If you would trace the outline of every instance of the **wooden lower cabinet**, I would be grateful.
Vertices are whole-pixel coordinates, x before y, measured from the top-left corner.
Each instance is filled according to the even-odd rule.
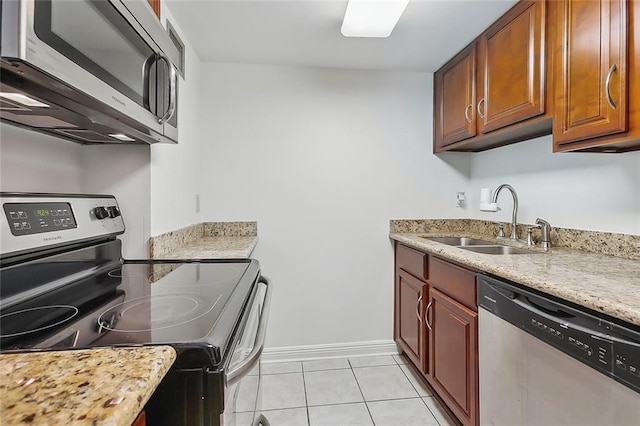
[[[479,424],[478,337],[476,272],[445,260],[396,243],[395,257],[395,287],[394,338],[405,354],[424,376],[435,392],[462,424],[475,426]]]
[[[464,424],[477,424],[478,414],[478,375],[477,330],[478,314],[436,289],[431,289],[429,298],[430,308],[431,342],[430,367],[431,375],[427,377],[431,384],[451,409]]]
[[[146,426],[146,415],[145,411],[143,411],[139,413],[139,414],[132,424],[132,426]]]
[[[160,18],[160,14],[161,6],[160,1],[162,0],[147,0],[157,17]]]
[[[425,356],[427,347],[428,335],[424,321],[424,309],[428,296],[428,288],[427,284],[419,280],[403,270],[398,271],[397,293],[398,313],[396,328],[397,326],[397,339],[402,348],[405,353],[418,368],[422,372],[426,371],[427,364]]]

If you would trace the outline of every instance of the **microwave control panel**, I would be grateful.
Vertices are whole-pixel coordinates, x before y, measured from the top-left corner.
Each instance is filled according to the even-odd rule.
[[[74,217],[70,204],[65,202],[50,202],[46,203],[7,203],[3,205],[4,211],[11,231],[14,236],[28,235],[49,232],[73,229],[77,228],[77,223]]]

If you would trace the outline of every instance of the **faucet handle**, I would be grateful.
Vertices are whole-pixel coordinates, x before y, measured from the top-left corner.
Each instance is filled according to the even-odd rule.
[[[498,225],[498,230],[497,237],[499,238],[501,237],[505,237],[504,230],[504,224],[499,222],[496,222],[497,227]]]
[[[535,242],[533,240],[532,233],[533,229],[540,228],[542,227],[539,225],[530,225],[526,227],[527,234],[527,238],[526,242],[528,246],[535,246]]]

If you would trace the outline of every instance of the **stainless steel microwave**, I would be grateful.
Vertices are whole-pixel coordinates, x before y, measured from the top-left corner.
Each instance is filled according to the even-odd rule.
[[[0,117],[2,121],[87,144],[104,143],[168,142],[178,143],[177,111],[178,81],[174,64],[179,62],[179,53],[146,0],[0,0],[1,34]]]

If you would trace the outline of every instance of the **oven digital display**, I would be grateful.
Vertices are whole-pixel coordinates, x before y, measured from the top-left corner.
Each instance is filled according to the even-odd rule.
[[[14,236],[28,235],[48,232],[52,232],[77,228],[77,224],[70,204],[65,202],[40,203],[5,203],[3,207],[6,218],[11,231]]]

